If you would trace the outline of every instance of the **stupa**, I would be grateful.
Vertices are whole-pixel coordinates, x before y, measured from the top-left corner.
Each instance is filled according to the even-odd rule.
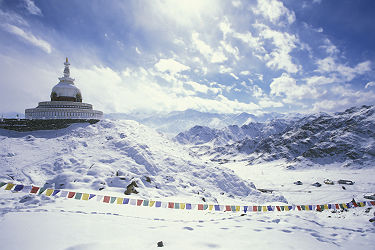
[[[85,103],[82,102],[82,95],[80,89],[75,86],[74,81],[75,79],[71,78],[70,75],[69,62],[67,57],[64,66],[63,77],[57,78],[59,79],[59,83],[53,87],[50,95],[51,101],[39,102],[39,105],[35,108],[25,110],[25,118],[31,120],[41,120],[60,119],[64,119],[95,120],[100,120],[103,116],[103,112],[94,110],[91,104]]]

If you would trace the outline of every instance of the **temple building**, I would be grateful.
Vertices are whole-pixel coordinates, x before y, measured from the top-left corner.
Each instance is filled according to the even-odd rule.
[[[70,77],[70,72],[68,58],[66,58],[64,71],[63,72],[64,76],[59,78],[59,83],[53,87],[50,95],[51,101],[39,102],[39,105],[35,108],[25,110],[25,119],[35,120],[62,119],[83,119],[87,120],[89,119],[100,120],[103,116],[103,112],[94,110],[91,104],[85,103],[82,102],[82,95],[80,90],[76,87],[74,83],[74,79]]]

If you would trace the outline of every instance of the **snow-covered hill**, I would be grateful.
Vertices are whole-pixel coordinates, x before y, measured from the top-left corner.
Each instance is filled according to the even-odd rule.
[[[175,139],[179,142],[184,144],[188,143],[193,144],[192,148],[198,155],[207,154],[210,159],[219,161],[238,160],[245,160],[252,164],[259,162],[286,159],[292,165],[327,164],[338,162],[346,166],[365,166],[372,165],[375,160],[375,106],[362,106],[349,109],[332,115],[321,113],[304,117],[298,120],[277,119],[267,123],[250,123],[240,128],[236,127],[236,131],[232,135],[230,126],[223,130],[213,130],[206,127],[196,127],[184,133],[179,134]]]
[[[93,125],[73,125],[67,129],[52,131],[39,131],[24,133],[0,130],[0,179],[12,179],[24,183],[46,184],[47,187],[93,190],[100,190],[124,193],[128,185],[135,181],[138,196],[155,198],[179,195],[186,196],[188,200],[204,200],[214,202],[232,198],[262,202],[267,201],[286,201],[281,197],[264,195],[256,191],[252,183],[243,180],[228,169],[219,167],[191,156],[184,147],[171,141],[152,129],[133,121],[110,121],[106,120]]]

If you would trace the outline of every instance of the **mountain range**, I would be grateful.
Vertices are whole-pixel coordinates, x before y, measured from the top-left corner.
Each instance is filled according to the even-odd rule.
[[[222,129],[216,129],[203,126],[196,126],[185,132],[180,133],[173,139],[182,144],[189,145],[191,150],[201,156],[205,156],[214,161],[225,162],[233,160],[247,161],[248,164],[285,159],[290,163],[290,167],[320,164],[340,163],[344,166],[371,166],[375,160],[375,106],[363,106],[355,107],[333,114],[321,113],[310,115],[300,118],[286,119],[278,118],[265,122],[251,122],[242,126],[228,126]]]

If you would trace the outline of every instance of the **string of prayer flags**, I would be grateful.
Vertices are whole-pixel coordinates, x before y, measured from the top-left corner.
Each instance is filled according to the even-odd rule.
[[[339,210],[351,208],[370,206],[375,206],[375,201],[359,201],[361,202],[352,201],[348,203],[341,203],[312,205],[277,205],[275,206],[271,205],[265,206],[247,205],[243,206],[235,205],[203,204],[197,204],[174,202],[166,202],[143,199],[133,199],[122,197],[109,196],[78,192],[54,189],[45,187],[29,186],[28,185],[0,182],[0,188],[4,186],[4,190],[15,192],[21,192],[33,194],[60,197],[78,200],[88,201],[95,197],[97,201],[110,204],[128,205],[149,207],[177,209],[182,210],[195,210],[195,209],[203,211],[207,210],[210,211],[238,212],[243,211],[244,213],[251,212],[271,212],[276,211],[278,212],[295,210],[300,211],[321,211],[334,209],[335,210]]]

